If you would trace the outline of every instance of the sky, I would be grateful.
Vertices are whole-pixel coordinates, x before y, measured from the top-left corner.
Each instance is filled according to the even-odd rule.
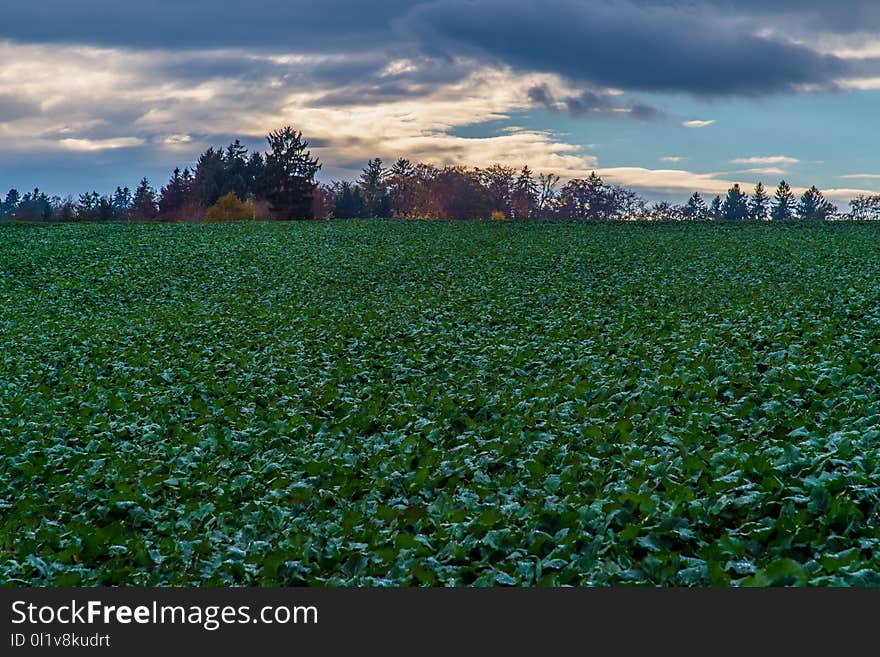
[[[751,188],[759,180],[772,188],[784,177],[796,190],[815,184],[842,206],[854,195],[880,191],[880,131],[873,130],[880,105],[880,4],[872,0],[682,1],[632,0],[382,0],[250,0],[246,2],[187,0],[121,3],[116,0],[38,0],[5,6],[0,27],[0,190],[34,188],[65,197],[93,189],[106,194],[119,185],[133,187],[143,175],[161,187],[174,167],[192,165],[203,150],[240,138],[251,149],[265,150],[265,134],[288,123],[302,132],[323,164],[322,181],[355,177],[370,157],[480,166],[499,163],[572,178],[597,172],[607,181],[631,187],[648,197],[682,201],[695,190],[714,196],[736,183]]]

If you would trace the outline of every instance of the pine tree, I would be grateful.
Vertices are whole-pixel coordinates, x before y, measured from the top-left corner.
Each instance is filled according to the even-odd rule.
[[[409,159],[399,158],[392,167],[390,173],[389,184],[392,203],[391,214],[396,217],[407,217],[411,215],[415,199],[415,194],[417,190],[417,182],[415,178],[416,168]]]
[[[175,168],[172,177],[166,185],[161,189],[158,204],[160,214],[167,219],[176,219],[187,201],[187,192],[185,183],[180,168]]]
[[[80,194],[75,208],[75,212],[77,220],[82,221],[94,221],[98,219],[98,211],[101,197],[96,191],[88,193]]]
[[[313,198],[316,185],[315,176],[321,167],[317,158],[313,158],[308,150],[308,142],[302,139],[302,133],[288,126],[274,132],[266,136],[271,150],[265,157],[264,184],[265,194],[270,203],[270,209],[280,219],[313,219]]]
[[[801,219],[810,220],[824,220],[836,212],[837,208],[823,197],[825,196],[813,185],[811,188],[805,191],[801,197],[797,207],[797,214]]]
[[[114,208],[114,212],[117,218],[124,218],[127,213],[130,209],[132,202],[132,195],[130,190],[127,186],[123,188],[118,186],[113,194],[111,202],[112,202]]]
[[[196,165],[194,186],[198,200],[204,208],[212,207],[222,195],[222,191],[225,185],[226,165],[223,152],[212,147],[206,150],[199,158]]]
[[[513,216],[518,219],[525,219],[532,218],[536,212],[537,206],[538,187],[534,180],[532,172],[528,166],[524,166],[514,184],[512,204]]]
[[[767,219],[769,215],[770,201],[769,195],[766,192],[765,188],[761,182],[756,185],[754,193],[750,200],[749,207],[749,217],[753,219],[762,221]]]
[[[739,221],[747,219],[748,214],[748,206],[746,194],[741,191],[739,184],[735,184],[728,192],[721,209],[723,218],[727,220],[735,220]]]
[[[723,202],[721,196],[717,195],[712,201],[709,212],[709,218],[715,220],[719,219],[723,216],[722,211]]]
[[[695,220],[705,220],[708,216],[708,209],[705,202],[699,192],[695,192],[689,199],[685,207],[684,213],[687,218]]]
[[[364,213],[364,204],[360,189],[356,186],[348,182],[342,182],[337,191],[332,215],[336,218],[356,218],[361,217]]]
[[[158,214],[158,210],[155,190],[151,186],[147,178],[143,178],[134,192],[130,212],[131,219],[135,221],[146,221],[155,219]]]
[[[14,188],[8,191],[4,200],[0,204],[0,216],[9,216],[13,215],[19,204],[21,199],[20,193]]]
[[[383,167],[381,159],[377,158],[369,161],[367,165],[363,170],[359,180],[359,185],[363,203],[363,216],[371,218],[386,217],[391,214],[391,198],[389,194],[387,182],[388,170]]]
[[[246,198],[249,191],[248,178],[248,171],[249,165],[247,148],[242,145],[237,138],[233,143],[228,145],[223,156],[224,171],[220,187],[221,197],[233,192],[238,199]]]
[[[786,181],[782,180],[777,188],[774,197],[774,202],[771,211],[771,216],[773,220],[790,220],[794,218],[794,208],[795,204],[794,195]]]

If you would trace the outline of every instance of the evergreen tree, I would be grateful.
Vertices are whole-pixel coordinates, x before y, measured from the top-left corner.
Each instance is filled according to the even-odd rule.
[[[8,191],[4,200],[0,204],[0,216],[10,216],[14,214],[20,202],[21,197],[18,191],[13,188]]]
[[[786,181],[782,180],[777,188],[774,197],[774,202],[771,211],[771,216],[773,220],[789,220],[794,218],[794,212],[795,204],[794,195]]]
[[[313,158],[308,150],[308,142],[302,139],[302,133],[287,125],[279,131],[274,131],[267,136],[271,152],[266,154],[264,176],[265,194],[270,203],[270,209],[278,217],[284,219],[313,219],[313,197],[317,184],[314,178],[321,167],[317,158]]]
[[[256,198],[261,198],[265,195],[262,187],[265,169],[265,163],[262,154],[258,152],[253,152],[250,156],[247,163],[246,172],[246,188],[245,192],[247,197]]]
[[[100,196],[95,190],[94,192],[81,194],[78,199],[75,210],[77,220],[82,221],[94,221],[98,219],[98,209],[100,202]]]
[[[389,183],[391,199],[391,214],[396,217],[406,217],[411,215],[417,190],[416,168],[409,159],[399,158],[392,167],[390,172]]]
[[[810,220],[824,220],[835,213],[837,209],[835,206],[825,199],[823,194],[813,185],[810,189],[806,190],[800,198],[797,208],[797,214],[801,219]]]
[[[226,184],[226,164],[223,152],[210,147],[200,156],[197,162],[195,172],[195,196],[204,209],[213,206],[223,194],[223,190]]]
[[[250,190],[249,179],[249,170],[248,149],[241,144],[240,140],[237,139],[227,147],[223,156],[224,170],[220,186],[221,196],[225,196],[232,192],[240,199],[246,198]]]
[[[723,203],[721,196],[717,195],[713,200],[710,207],[709,214],[709,218],[715,220],[720,219],[723,215],[722,209]]]
[[[131,206],[132,202],[132,195],[130,190],[127,186],[123,188],[118,186],[115,191],[112,197],[112,203],[117,216],[121,217],[127,213]]]
[[[721,209],[722,215],[725,220],[745,220],[748,216],[748,206],[746,194],[741,191],[739,184],[735,184],[728,192]]]
[[[94,210],[97,221],[112,221],[118,218],[111,197],[105,196],[101,196],[98,200]]]
[[[519,219],[525,219],[532,218],[536,211],[538,192],[538,188],[533,176],[532,172],[528,166],[524,166],[521,171],[514,185],[512,204],[513,216]]]
[[[749,217],[753,219],[762,221],[768,219],[770,207],[770,199],[762,183],[760,182],[756,185],[754,193],[751,198],[749,204]]]
[[[356,186],[348,182],[342,182],[337,192],[332,215],[336,218],[357,218],[364,216],[364,204],[360,189]]]
[[[391,214],[391,198],[389,194],[387,182],[388,170],[383,167],[381,159],[377,158],[369,161],[367,165],[363,170],[359,180],[359,185],[363,203],[363,216],[371,218],[386,217]]]
[[[684,214],[687,218],[695,220],[704,220],[708,218],[708,209],[704,200],[699,192],[695,192],[689,199],[684,210]]]
[[[52,202],[46,194],[42,192],[39,188],[35,188],[32,192],[28,192],[22,196],[15,211],[14,215],[17,219],[34,221],[37,220],[47,220],[51,219],[54,213]]]
[[[158,209],[156,195],[155,191],[150,184],[147,178],[143,178],[134,192],[130,212],[131,219],[135,221],[146,221],[155,219],[158,214]]]
[[[175,168],[171,178],[167,184],[161,189],[158,202],[159,212],[165,219],[177,219],[186,204],[188,200],[188,194],[187,185],[179,168]]]

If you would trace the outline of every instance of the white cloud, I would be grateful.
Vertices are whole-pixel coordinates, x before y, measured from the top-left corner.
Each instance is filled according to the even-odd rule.
[[[864,195],[875,195],[880,193],[876,190],[837,188],[822,191],[824,196],[835,203],[843,210],[850,200],[857,196]],[[803,193],[802,189],[796,193]]]
[[[168,145],[180,145],[187,144],[192,142],[192,137],[187,134],[172,134],[162,139],[162,143]]]
[[[737,173],[742,173],[760,175],[785,175],[788,171],[775,167],[766,167],[760,168],[751,168],[738,171]]]
[[[760,165],[764,164],[768,165],[777,164],[795,164],[800,163],[798,159],[791,157],[778,155],[776,156],[762,156],[742,158],[733,159],[730,162],[734,164],[751,165]]]
[[[680,156],[666,156],[659,159],[664,162],[674,163],[678,163],[687,158]]]
[[[572,177],[588,175],[598,162],[586,149],[550,132],[513,127],[496,136],[474,137],[459,135],[460,128],[486,122],[510,119],[511,113],[532,108],[528,90],[540,84],[564,94],[570,91],[563,79],[551,74],[519,74],[506,67],[480,65],[464,60],[454,63],[463,73],[432,85],[411,87],[404,93],[360,95],[359,80],[347,87],[336,80],[322,79],[321,66],[345,64],[327,56],[266,55],[229,51],[168,52],[50,45],[30,45],[0,41],[0,92],[32,103],[36,111],[0,124],[0,137],[7,153],[53,148],[81,151],[94,151],[148,144],[159,152],[162,161],[182,165],[181,154],[189,151],[194,159],[203,143],[238,135],[261,140],[269,131],[289,123],[302,130],[328,168],[341,164],[342,169],[378,156],[388,160],[401,156],[442,164],[466,164],[481,166],[496,162]],[[214,59],[257,65],[255,75],[224,74],[224,65],[213,66]],[[380,75],[395,76],[412,72],[420,63],[397,59],[380,71]],[[346,92],[346,101],[325,100],[328,95]],[[203,74],[189,72],[189,60],[196,71],[205,69]]]
[[[720,179],[718,173],[697,173],[685,170],[669,169],[650,169],[638,167],[617,167],[600,169],[596,172],[608,182],[669,194],[679,194],[687,192],[699,191],[703,193],[720,194],[724,193],[738,181]]]
[[[136,147],[145,143],[142,138],[122,138],[100,139],[67,138],[59,140],[59,143],[63,148],[75,151],[91,152],[96,151]]]
[[[690,120],[682,122],[681,126],[688,128],[702,128],[710,126],[714,124],[716,120]]]
[[[843,175],[839,177],[845,179],[866,179],[871,180],[876,179],[880,180],[880,174],[876,173],[861,173],[857,174],[853,174]]]

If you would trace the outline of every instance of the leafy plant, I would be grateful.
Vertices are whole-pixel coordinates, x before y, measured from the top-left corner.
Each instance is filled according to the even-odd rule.
[[[876,289],[880,269],[879,228],[867,224],[745,225],[577,225],[505,222],[366,222],[0,226],[0,582],[7,585],[809,585],[879,585],[877,518],[880,510],[880,319]]]

